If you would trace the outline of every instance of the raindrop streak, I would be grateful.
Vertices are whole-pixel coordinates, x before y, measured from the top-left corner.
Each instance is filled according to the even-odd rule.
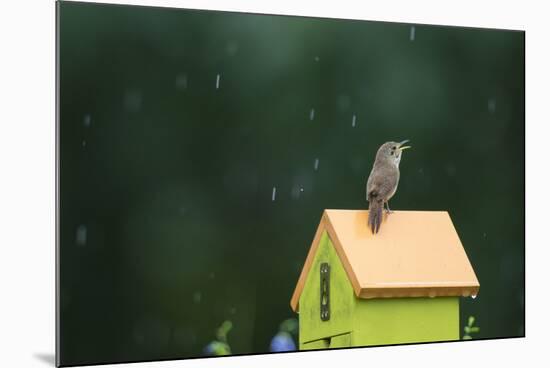
[[[199,292],[195,292],[193,295],[193,302],[196,304],[200,304],[202,298],[202,294]]]
[[[310,111],[309,117],[311,122],[314,118],[315,116],[315,109],[312,108]]]
[[[319,160],[317,157],[314,162],[314,170],[317,171],[319,166]]]
[[[82,142],[82,146],[85,147],[86,147],[86,142],[84,139]]]
[[[496,110],[496,100],[494,99],[489,99],[488,104],[488,109],[490,113],[494,113]]]
[[[415,26],[411,26],[410,31],[410,41],[414,41],[415,39]]]
[[[87,239],[87,227],[84,225],[80,225],[77,227],[76,234],[76,241],[77,245],[82,246],[86,245]]]
[[[356,125],[356,115],[353,115],[352,122],[352,127],[355,127]]]
[[[300,198],[300,195],[302,191],[303,193],[303,188],[297,185],[294,185],[291,191],[291,197],[296,200]]]
[[[275,201],[276,193],[276,187],[273,187],[272,194],[272,201]]]
[[[220,74],[217,74],[216,81],[216,89],[219,89],[220,79]]]
[[[188,83],[188,79],[186,74],[178,74],[176,78],[176,87],[179,89],[187,89]]]
[[[84,118],[83,123],[85,127],[89,127],[91,124],[91,116],[88,114],[84,116]]]

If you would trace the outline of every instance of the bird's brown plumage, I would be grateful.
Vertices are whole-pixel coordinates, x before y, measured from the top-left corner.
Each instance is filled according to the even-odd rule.
[[[377,152],[374,164],[368,179],[366,187],[366,198],[369,202],[369,211],[368,224],[374,234],[378,232],[380,228],[382,220],[384,203],[388,202],[396,192],[400,177],[399,164],[401,157],[401,147],[406,141],[400,143],[392,142],[384,143]]]

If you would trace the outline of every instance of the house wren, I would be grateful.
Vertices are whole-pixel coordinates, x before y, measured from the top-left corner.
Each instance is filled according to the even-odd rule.
[[[373,167],[369,176],[366,187],[366,198],[369,203],[369,209],[368,224],[374,234],[378,232],[382,221],[382,211],[385,203],[386,204],[388,213],[391,213],[388,202],[396,192],[400,176],[399,165],[401,159],[402,151],[411,147],[403,145],[409,141],[407,140],[399,143],[393,142],[386,142],[378,149]]]

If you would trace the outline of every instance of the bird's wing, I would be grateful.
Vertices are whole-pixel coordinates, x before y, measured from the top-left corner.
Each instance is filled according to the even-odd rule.
[[[372,192],[374,191],[376,192],[377,187],[376,183],[378,182],[376,173],[373,167],[367,181],[366,188],[366,198],[369,202],[372,196]]]
[[[366,185],[366,200],[369,201],[369,193],[372,189],[372,184],[373,170],[371,170],[371,172],[368,178]]]
[[[379,191],[382,198],[386,201],[395,193],[396,187],[398,183],[399,178],[399,174],[398,170],[392,170],[391,174],[387,175],[380,185],[380,187]]]
[[[367,197],[370,198],[375,191],[374,196],[385,201],[390,197],[396,186],[398,182],[399,178],[399,173],[397,169],[393,167],[381,167],[376,170],[372,171],[367,184]]]

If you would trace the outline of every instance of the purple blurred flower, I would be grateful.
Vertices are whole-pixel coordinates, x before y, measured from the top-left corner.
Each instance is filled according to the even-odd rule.
[[[290,334],[286,332],[281,331],[276,334],[271,341],[270,346],[270,352],[277,352],[294,351],[296,350],[296,346]]]

